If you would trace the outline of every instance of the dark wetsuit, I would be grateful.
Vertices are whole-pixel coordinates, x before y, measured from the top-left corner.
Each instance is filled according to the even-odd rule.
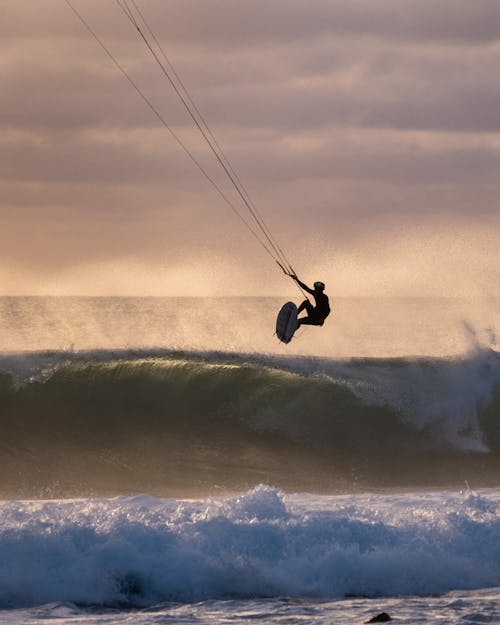
[[[300,287],[309,293],[314,297],[316,306],[313,306],[307,299],[298,307],[298,315],[303,309],[307,310],[308,316],[298,320],[300,325],[315,325],[322,326],[326,318],[330,313],[329,297],[320,289],[312,289],[297,279],[296,280]]]

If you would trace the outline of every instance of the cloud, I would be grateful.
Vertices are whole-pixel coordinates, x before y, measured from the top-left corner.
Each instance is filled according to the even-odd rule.
[[[447,242],[450,223],[464,231],[497,232],[500,156],[500,86],[495,79],[500,61],[499,3],[485,0],[379,0],[295,0],[251,1],[151,0],[139,3],[274,233],[308,269],[313,259],[322,262],[314,250],[340,249],[345,259],[354,253],[372,264],[371,245],[382,241],[392,257],[386,261],[413,267],[403,249],[387,244],[417,229],[441,233]],[[127,268],[131,262],[153,267],[162,262],[175,265],[179,274],[203,253],[219,255],[218,271],[242,257],[248,265],[240,270],[248,284],[260,284],[259,276],[268,269],[269,258],[63,2],[46,0],[42,3],[8,0],[0,9],[2,104],[0,111],[0,265],[20,275],[67,272],[99,264]],[[161,72],[115,3],[71,0],[222,191],[236,203],[238,199]],[[486,261],[478,235],[474,239],[484,271],[495,272],[497,260]],[[441,246],[439,238],[427,235],[411,245]],[[401,287],[403,281],[381,267]],[[160,284],[160,272],[150,283]]]

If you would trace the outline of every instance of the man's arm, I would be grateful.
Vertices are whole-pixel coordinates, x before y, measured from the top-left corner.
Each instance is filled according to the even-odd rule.
[[[294,274],[290,274],[290,277],[296,281],[299,286],[307,292],[312,295],[314,294],[314,290],[310,288],[305,284],[299,280],[297,276]]]

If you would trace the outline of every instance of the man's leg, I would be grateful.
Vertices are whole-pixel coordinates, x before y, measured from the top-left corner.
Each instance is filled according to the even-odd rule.
[[[298,320],[298,326],[296,327],[300,327],[302,325],[308,325],[319,326],[323,325],[323,323],[316,320],[316,319],[308,317],[301,318],[303,319]]]
[[[303,325],[317,325],[313,318],[314,316],[315,309],[309,300],[305,299],[299,307],[297,313],[298,314],[305,309],[307,310],[308,316],[301,318],[303,319],[298,319],[298,323],[297,328]]]
[[[315,308],[314,307],[308,299],[305,299],[300,305],[297,310],[297,314],[300,314],[305,308],[307,311],[308,315],[314,315]]]
[[[297,310],[297,314],[300,314],[308,305],[311,306],[310,302],[306,298],[300,305]]]

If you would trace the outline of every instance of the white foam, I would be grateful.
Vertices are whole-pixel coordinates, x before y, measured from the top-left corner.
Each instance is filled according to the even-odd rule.
[[[500,495],[492,491],[460,494],[444,493],[417,495],[327,497],[311,496],[287,496],[269,487],[262,487],[233,498],[198,501],[157,500],[150,497],[40,502],[5,502],[0,507],[0,607],[22,607],[53,602],[71,602],[79,604],[109,604],[127,602],[144,605],[171,600],[186,602],[227,597],[290,596],[336,598],[348,594],[385,596],[438,594],[454,589],[473,589],[496,585],[500,576],[499,517]]]

